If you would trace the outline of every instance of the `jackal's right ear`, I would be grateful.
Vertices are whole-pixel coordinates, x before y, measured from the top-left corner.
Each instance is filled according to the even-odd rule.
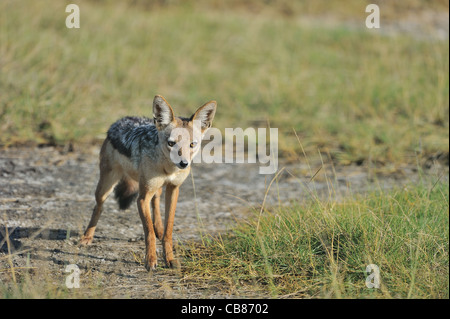
[[[162,96],[158,95],[156,95],[153,102],[153,117],[155,125],[158,130],[162,130],[163,129],[174,120],[174,115],[173,110],[169,104]]]

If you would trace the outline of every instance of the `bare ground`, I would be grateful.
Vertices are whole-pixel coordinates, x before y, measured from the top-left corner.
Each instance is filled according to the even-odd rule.
[[[98,225],[93,244],[87,247],[79,247],[78,242],[90,218],[94,202],[94,193],[98,176],[98,145],[75,150],[50,147],[33,147],[13,148],[0,151],[0,286],[12,286],[14,281],[21,282],[26,281],[31,287],[29,292],[22,292],[23,296],[43,298],[47,296],[39,287],[47,291],[51,287],[64,293],[52,295],[58,297],[166,298],[218,298],[249,297],[245,292],[229,292],[217,283],[206,283],[192,278],[183,269],[171,270],[161,266],[154,273],[148,273],[142,265],[144,247],[142,226],[135,205],[126,211],[120,211],[112,198],[108,199]],[[273,177],[258,174],[258,164],[194,164],[193,173],[182,186],[175,219],[174,238],[180,248],[188,249],[190,244],[201,241],[202,236],[214,236],[226,231],[238,220],[245,218],[252,207],[259,208],[263,202],[268,206],[284,205],[292,200],[303,201],[316,193],[325,199],[331,191],[335,197],[348,196],[353,191],[364,191],[370,188],[387,188],[417,181],[419,177],[415,167],[407,166],[397,169],[392,173],[374,177],[369,169],[363,166],[338,167],[316,164],[311,167],[305,162],[300,161],[294,164],[280,164],[279,169],[284,168],[274,183],[268,188]],[[67,275],[64,268],[69,264],[76,264],[81,271],[79,289],[66,290],[65,283]],[[448,173],[448,153],[446,165],[432,165],[427,174],[442,175],[442,166]],[[158,253],[161,258],[161,247],[158,242]]]

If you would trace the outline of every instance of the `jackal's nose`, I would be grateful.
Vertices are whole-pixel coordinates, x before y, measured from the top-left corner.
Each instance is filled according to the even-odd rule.
[[[187,161],[181,160],[179,164],[181,168],[186,168],[189,164]]]

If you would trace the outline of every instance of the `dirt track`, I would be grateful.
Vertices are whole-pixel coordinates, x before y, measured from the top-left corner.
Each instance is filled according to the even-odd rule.
[[[185,277],[184,271],[174,271],[161,267],[153,274],[148,273],[140,262],[144,249],[142,226],[135,205],[126,211],[119,211],[113,199],[108,199],[97,229],[93,244],[87,247],[78,247],[79,237],[88,223],[94,203],[93,195],[98,177],[98,147],[94,146],[84,150],[68,151],[50,147],[34,148],[14,148],[0,151],[0,281],[12,283],[11,265],[15,267],[14,275],[20,278],[25,273],[29,273],[34,283],[44,282],[56,287],[64,287],[67,274],[64,270],[67,264],[75,264],[81,269],[79,297],[170,298],[215,298],[232,297],[215,285],[204,283]],[[215,235],[228,229],[235,221],[245,217],[250,207],[259,207],[263,201],[268,186],[273,176],[258,175],[258,164],[193,164],[193,178],[188,178],[182,186],[175,220],[174,239],[180,246],[200,239],[201,234]],[[280,164],[279,168],[285,167],[283,172],[267,193],[266,205],[280,205],[290,200],[301,201],[308,198],[308,187],[326,196],[330,186],[338,196],[345,196],[349,189],[361,191],[371,187],[389,187],[410,182],[418,179],[414,169],[407,167],[393,174],[378,180],[377,186],[370,182],[366,167],[350,167],[334,169],[330,166],[323,167],[314,178],[314,183],[307,183],[320,165],[309,170],[307,163],[284,165]],[[6,230],[9,235],[9,249],[12,255],[8,255]],[[158,242],[157,250],[160,258],[161,248]],[[326,175],[332,181],[327,184]]]

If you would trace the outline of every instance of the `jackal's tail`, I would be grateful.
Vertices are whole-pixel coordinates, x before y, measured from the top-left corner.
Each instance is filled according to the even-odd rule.
[[[120,209],[123,210],[129,208],[132,203],[136,198],[138,194],[138,183],[130,179],[124,178],[117,184],[114,190],[115,199],[117,200]]]

